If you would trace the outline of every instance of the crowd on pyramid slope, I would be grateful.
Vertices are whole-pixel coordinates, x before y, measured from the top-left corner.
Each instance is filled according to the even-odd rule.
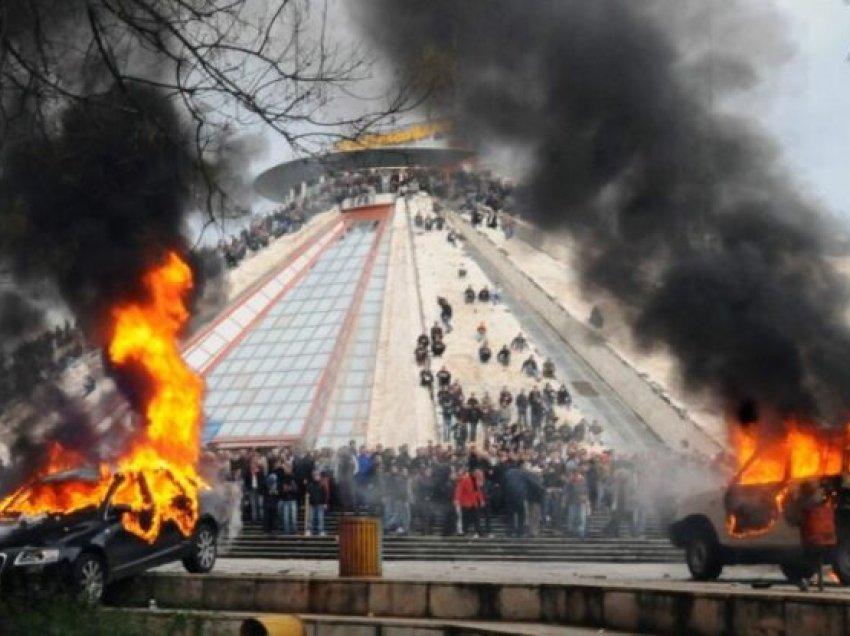
[[[441,424],[431,443],[415,449],[358,446],[354,440],[345,448],[306,450],[291,446],[268,450],[220,451],[216,457],[221,475],[240,484],[245,492],[245,518],[263,524],[268,532],[325,532],[324,515],[327,509],[346,511],[364,510],[382,516],[385,530],[402,534],[485,535],[493,533],[495,519],[503,517],[507,534],[537,536],[545,530],[584,538],[588,532],[588,516],[596,511],[608,517],[603,533],[643,535],[648,515],[664,517],[675,503],[671,488],[684,473],[714,475],[725,460],[695,454],[685,447],[651,457],[606,445],[605,423],[586,420],[554,363],[535,348],[503,306],[500,287],[485,279],[474,263],[464,263],[459,248],[456,258],[445,258],[444,245],[458,249],[463,238],[449,228],[440,210],[429,198],[407,194],[423,288],[430,292],[440,285],[434,305],[426,308],[430,325],[411,345],[411,382],[430,395]],[[480,223],[495,223],[509,236],[512,225],[502,227],[499,213],[489,206],[474,209]],[[438,174],[418,174],[416,190],[428,190],[429,180],[441,180]],[[306,528],[298,528],[298,507],[309,509]],[[501,192],[470,197],[498,204]],[[434,266],[430,274],[423,261]]]

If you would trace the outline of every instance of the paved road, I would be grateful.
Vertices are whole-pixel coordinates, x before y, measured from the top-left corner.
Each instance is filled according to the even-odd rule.
[[[530,285],[524,289],[503,277],[499,272],[508,267],[521,274],[518,269],[503,255],[494,249],[486,254],[468,240],[465,249],[492,281],[501,284],[504,302],[515,315],[526,333],[555,364],[559,381],[563,378],[571,389],[573,397],[589,420],[597,419],[606,428],[603,437],[607,444],[630,453],[663,447],[661,440],[646,424],[617,394],[547,321],[525,301]],[[589,389],[586,395],[579,395],[575,386],[576,381]],[[462,229],[467,235],[473,230],[466,224]],[[500,259],[497,267],[492,260],[493,256]]]

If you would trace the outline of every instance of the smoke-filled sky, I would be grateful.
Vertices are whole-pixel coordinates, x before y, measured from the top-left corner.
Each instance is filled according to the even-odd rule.
[[[612,298],[632,326],[635,339],[646,348],[664,348],[676,356],[686,387],[714,398],[720,406],[744,419],[793,418],[844,424],[850,414],[850,332],[845,321],[849,289],[829,263],[830,239],[836,232],[820,203],[802,183],[765,122],[770,95],[764,91],[794,56],[796,34],[778,5],[737,0],[643,0],[540,0],[531,4],[520,0],[408,0],[361,0],[354,11],[357,23],[402,76],[445,75],[431,101],[477,149],[499,145],[518,149],[528,162],[519,198],[521,210],[544,227],[570,230],[577,244],[576,266],[587,291]]]
[[[758,3],[767,6],[773,6],[785,21],[784,27],[791,47],[785,60],[760,77],[760,84],[748,92],[735,106],[744,109],[754,109],[764,125],[770,128],[797,177],[810,191],[823,199],[827,207],[843,217],[850,226],[850,187],[845,172],[847,150],[850,146],[850,126],[847,122],[847,114],[850,110],[850,63],[846,60],[850,49],[850,8],[841,0],[774,0]],[[341,0],[329,0],[329,14],[337,38],[362,39],[363,35],[350,27],[348,9],[357,4]],[[292,151],[269,133],[269,150],[265,156],[257,157],[256,172],[292,158]],[[376,76],[381,76],[381,69],[376,69]]]

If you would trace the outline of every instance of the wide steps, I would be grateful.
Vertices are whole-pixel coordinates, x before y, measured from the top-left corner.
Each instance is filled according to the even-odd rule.
[[[664,539],[602,538],[591,538],[584,540],[571,537],[542,537],[530,538],[486,537],[476,538],[456,536],[398,536],[389,534],[383,538],[383,556],[385,560],[508,561],[590,562],[618,562],[627,563],[678,562],[682,559],[681,552]],[[334,560],[338,557],[338,544],[336,536],[310,537],[299,535],[267,535],[256,531],[221,546],[221,556],[232,558],[299,559]]]

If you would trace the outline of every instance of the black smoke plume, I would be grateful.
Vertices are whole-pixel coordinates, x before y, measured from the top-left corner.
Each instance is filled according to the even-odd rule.
[[[687,387],[717,397],[729,414],[744,411],[844,425],[850,411],[850,334],[845,323],[846,285],[824,256],[828,224],[780,166],[773,143],[752,124],[711,107],[711,92],[751,85],[761,70],[727,46],[715,60],[682,35],[683,28],[693,34],[710,29],[706,3],[615,0],[408,0],[364,0],[358,4],[363,28],[407,76],[430,78],[441,72],[432,106],[452,118],[459,133],[478,146],[495,143],[518,147],[533,157],[521,200],[522,211],[546,227],[567,227],[579,247],[577,262],[587,289],[607,292],[618,300],[642,346],[669,348],[678,360]],[[746,34],[755,48],[762,34],[782,32],[769,14]],[[711,5],[721,13],[744,5],[726,0]],[[720,81],[705,90],[713,67]]]
[[[0,348],[6,347],[20,339],[35,335],[45,326],[41,310],[24,295],[16,290],[0,292],[0,338],[2,342]]]
[[[8,144],[2,159],[3,172],[0,176],[0,223],[10,231],[4,239],[2,256],[16,279],[24,281],[51,280],[87,332],[103,344],[110,306],[142,296],[142,274],[158,264],[168,249],[185,254],[188,248],[182,235],[183,217],[191,187],[192,157],[180,118],[169,101],[150,88],[126,87],[112,89],[99,100],[72,106],[62,113],[56,135],[25,137]]]

